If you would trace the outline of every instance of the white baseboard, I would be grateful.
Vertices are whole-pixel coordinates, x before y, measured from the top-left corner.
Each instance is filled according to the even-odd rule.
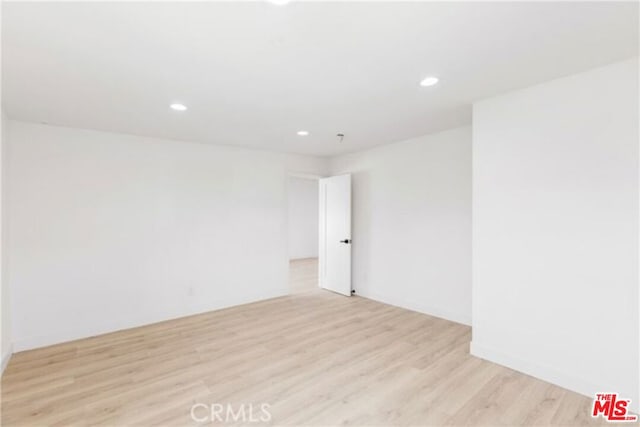
[[[361,292],[357,289],[356,295],[383,303],[414,311],[465,325],[471,326],[471,315],[456,313],[429,306],[420,302],[396,297],[394,296],[383,295],[366,291]]]
[[[8,364],[11,357],[13,353],[13,347],[14,346],[10,345],[6,352],[3,353],[1,359],[0,372],[0,376],[2,375],[5,369]]]
[[[512,369],[572,391],[593,399],[595,394],[599,392],[611,392],[610,387],[604,386],[599,386],[579,378],[577,378],[550,367],[540,365],[521,358],[511,356],[486,346],[480,345],[476,342],[472,341],[470,345],[470,351],[471,355],[505,366]],[[637,413],[640,409],[640,402],[636,400],[632,404],[632,410]],[[626,398],[634,398],[634,396],[623,396]]]
[[[318,259],[318,255],[316,254],[310,254],[308,255],[299,255],[293,256],[289,258],[289,261],[312,260],[313,259],[317,260]]]

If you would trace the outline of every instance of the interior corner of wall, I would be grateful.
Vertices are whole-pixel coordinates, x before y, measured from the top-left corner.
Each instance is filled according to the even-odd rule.
[[[0,376],[4,373],[5,369],[8,364],[10,359],[13,354],[13,346],[10,344],[8,348],[3,353],[1,357],[0,372]]]

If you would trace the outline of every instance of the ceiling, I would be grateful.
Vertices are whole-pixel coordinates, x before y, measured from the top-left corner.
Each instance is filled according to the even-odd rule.
[[[293,2],[283,7],[266,2],[83,2],[3,3],[2,24],[2,100],[6,115],[15,119],[157,137],[325,156],[358,150],[470,123],[472,101],[638,55],[638,2],[491,2]],[[419,81],[430,74],[441,78],[438,85],[421,88]],[[189,111],[175,112],[168,107],[173,101],[186,104]],[[298,130],[309,130],[310,136],[296,136]],[[346,135],[341,143],[335,135],[340,132]]]

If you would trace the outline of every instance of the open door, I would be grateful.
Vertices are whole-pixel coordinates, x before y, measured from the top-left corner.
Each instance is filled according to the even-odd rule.
[[[333,177],[320,179],[319,198],[319,283],[322,288],[348,296],[352,295],[351,278],[351,175],[347,174]]]

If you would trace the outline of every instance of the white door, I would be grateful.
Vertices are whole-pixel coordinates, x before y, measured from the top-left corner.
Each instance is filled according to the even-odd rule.
[[[328,178],[320,179],[319,200],[320,211],[319,216],[319,283],[322,288],[345,295],[350,296],[352,292],[351,281],[351,175],[347,174]]]

